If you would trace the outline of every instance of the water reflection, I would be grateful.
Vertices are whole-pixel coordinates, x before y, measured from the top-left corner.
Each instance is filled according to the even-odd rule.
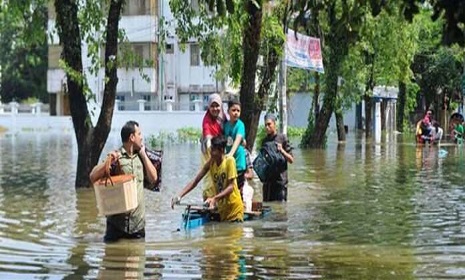
[[[110,280],[117,279],[143,279],[144,275],[146,261],[145,250],[145,242],[140,240],[135,241],[127,240],[123,240],[113,244],[106,244],[103,258],[100,264],[97,279],[106,279]],[[87,274],[79,274],[83,276]]]
[[[163,189],[160,193],[146,192],[147,212],[146,241],[123,241],[108,245],[102,242],[106,220],[97,214],[93,190],[75,191],[73,187],[76,158],[74,134],[23,133],[0,135],[0,279],[7,279],[124,279],[180,279],[271,279],[395,279],[438,278],[463,279],[465,211],[463,175],[465,171],[465,157],[462,149],[452,146],[418,148],[408,142],[374,144],[361,139],[351,139],[345,144],[331,143],[326,150],[294,150],[296,162],[290,166],[289,203],[270,203],[273,212],[263,219],[239,224],[212,224],[187,232],[180,229],[182,209],[170,210],[169,199],[189,181],[199,168],[201,154],[197,144],[169,144],[164,147]],[[119,145],[119,136],[113,135],[103,153]],[[200,202],[200,188],[185,198],[187,202]],[[262,185],[255,178],[254,188],[259,191]],[[445,157],[440,148],[447,151]]]

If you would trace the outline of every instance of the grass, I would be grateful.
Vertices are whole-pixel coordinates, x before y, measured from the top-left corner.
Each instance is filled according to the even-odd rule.
[[[180,128],[175,132],[171,132],[161,131],[156,135],[152,135],[148,138],[148,142],[151,147],[163,146],[167,144],[190,143],[196,143],[200,140],[201,136],[201,128],[185,127],[187,128]]]
[[[175,132],[171,132],[161,131],[156,135],[151,135],[148,139],[148,144],[152,147],[163,146],[167,144],[192,143],[196,143],[200,140],[202,133],[200,128],[187,127],[185,128],[180,128]],[[288,127],[288,137],[300,137],[304,134],[305,128]],[[264,126],[259,126],[256,139],[256,143],[260,143],[259,140],[265,138],[265,130]]]

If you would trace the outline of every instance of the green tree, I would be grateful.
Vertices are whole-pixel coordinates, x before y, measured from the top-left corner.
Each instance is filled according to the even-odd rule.
[[[257,0],[238,1],[226,0],[199,1],[199,6],[193,7],[188,1],[180,0],[170,0],[170,7],[177,21],[177,34],[182,42],[186,42],[191,38],[196,38],[202,47],[202,58],[206,65],[213,65],[218,67],[217,78],[231,77],[235,85],[240,85],[240,99],[242,106],[242,112],[241,116],[246,128],[246,140],[252,148],[256,137],[260,113],[265,108],[276,74],[276,68],[282,55],[282,49],[284,38],[282,23],[287,13],[287,1],[281,1],[275,6],[273,1]],[[261,54],[263,58],[263,65],[257,65],[258,59]],[[256,85],[257,79],[260,85]]]
[[[56,21],[58,33],[63,50],[62,56],[66,73],[71,114],[78,146],[78,160],[75,187],[90,187],[89,174],[91,170],[98,162],[102,150],[110,132],[116,93],[117,77],[117,63],[119,59],[118,46],[119,22],[124,0],[115,0],[102,7],[98,1],[87,0],[85,8],[80,6],[78,2],[71,0],[54,0],[55,8],[57,16]],[[103,7],[108,7],[104,36],[105,55],[104,59],[105,75],[105,85],[101,110],[96,126],[92,124],[88,107],[89,94],[83,70],[81,50],[82,42],[92,38],[92,32],[102,24],[102,15]]]
[[[313,23],[317,22],[321,28],[321,37],[323,44],[323,55],[325,68],[324,89],[323,103],[315,119],[315,126],[307,128],[312,130],[305,133],[308,136],[302,140],[302,145],[315,148],[325,147],[326,142],[326,133],[330,119],[333,113],[340,109],[341,104],[337,99],[339,87],[338,83],[343,63],[348,54],[350,49],[359,39],[360,33],[360,29],[367,15],[371,14],[375,16],[379,13],[385,2],[382,1],[294,1],[293,11],[297,12],[298,14],[295,20],[295,26],[305,28]],[[306,20],[310,17],[316,17],[312,20]]]
[[[417,96],[417,110],[423,113],[427,108],[434,107],[436,112],[447,108],[451,100],[460,100],[461,93],[463,66],[463,49],[457,46],[456,44],[450,47],[445,46],[441,46],[441,40],[443,19],[432,20],[431,16],[433,13],[431,9],[422,9],[419,14],[415,15],[413,23],[417,22],[420,30],[419,35],[419,49],[411,66],[414,73],[415,82],[419,85],[421,94]]]
[[[452,47],[440,47],[433,52],[421,52],[415,57],[415,61],[412,67],[415,73],[415,79],[420,87],[421,93],[419,100],[420,109],[423,113],[427,108],[434,108],[436,113],[440,110],[449,109],[450,101],[461,102],[463,63],[463,49],[457,46]]]
[[[463,24],[465,24],[465,1],[436,0],[431,1],[425,0],[403,0],[403,6],[404,16],[409,20],[413,20],[414,16],[422,11],[425,6],[431,6],[433,11],[432,20],[443,19],[442,24],[443,29],[442,36],[442,43],[446,45],[457,43],[463,47],[465,44],[465,34],[463,28]]]
[[[349,50],[349,54],[344,62],[342,70],[344,81],[341,87],[341,99],[343,96],[345,108],[349,106],[354,102],[365,101],[365,134],[366,138],[371,137],[372,131],[372,117],[371,119],[373,90],[375,86],[396,86],[400,83],[404,84],[408,84],[412,78],[412,73],[409,67],[413,60],[414,55],[418,47],[417,39],[418,37],[418,27],[414,23],[410,24],[403,19],[397,6],[393,5],[386,10],[381,11],[377,17],[367,15],[363,24],[360,29],[359,41]],[[403,108],[399,111],[404,112]],[[404,117],[404,113],[400,114]],[[382,124],[386,123],[382,120]]]
[[[15,100],[19,101],[31,97],[47,102],[48,96],[46,89],[47,57],[47,43],[46,39],[47,11],[46,6],[25,1],[3,1],[0,7],[0,46],[2,50],[0,53],[0,75],[1,79],[0,90],[1,101],[4,102]]]

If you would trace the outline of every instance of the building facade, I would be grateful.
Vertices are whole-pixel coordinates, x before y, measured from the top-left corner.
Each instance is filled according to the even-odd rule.
[[[125,6],[119,27],[125,32],[133,53],[144,61],[152,61],[149,67],[142,64],[140,68],[118,68],[117,105],[118,110],[177,110],[187,110],[204,109],[207,103],[208,95],[214,92],[220,92],[224,90],[224,84],[214,79],[215,67],[208,67],[203,64],[200,55],[200,46],[195,42],[190,42],[185,51],[181,51],[175,32],[175,21],[169,7],[169,0],[129,0]],[[69,115],[69,108],[66,87],[66,75],[59,65],[62,48],[59,44],[59,39],[55,27],[56,14],[54,8],[53,1],[49,1],[49,18],[48,22],[49,44],[47,82],[47,89],[50,95],[50,115]],[[88,47],[83,41],[82,50],[83,64],[90,89],[95,96],[97,105],[101,103],[104,86],[104,69],[100,69],[96,75],[90,74],[91,60],[88,56]],[[164,21],[164,28],[167,32],[164,49],[159,46],[159,23],[161,17]],[[100,50],[102,57],[104,56],[104,50]],[[102,36],[100,33],[94,36]]]

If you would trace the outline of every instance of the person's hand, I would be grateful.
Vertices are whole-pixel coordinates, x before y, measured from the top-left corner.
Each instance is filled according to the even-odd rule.
[[[277,150],[282,153],[283,152],[283,148],[281,143],[276,143],[277,147]]]
[[[107,156],[111,156],[112,162],[112,164],[118,161],[121,156],[120,152],[118,150],[114,150],[114,151],[109,152]]]
[[[210,197],[205,200],[205,204],[208,204],[208,208],[211,210],[215,209],[216,208],[217,200],[216,201],[215,197]]]
[[[177,196],[174,196],[171,200],[171,208],[174,209],[174,205],[177,204],[175,205],[179,205],[181,200],[181,197]]]
[[[144,144],[141,144],[140,148],[138,152],[139,155],[142,156],[146,155],[146,149]]]

